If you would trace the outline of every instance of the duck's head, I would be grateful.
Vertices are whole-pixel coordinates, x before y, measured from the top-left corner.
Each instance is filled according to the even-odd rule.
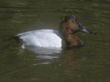
[[[75,23],[74,28],[74,33],[81,32],[79,31],[83,32],[96,35],[97,34],[92,31],[88,29],[81,23],[80,23],[76,17],[72,15],[67,15],[62,21],[60,24],[61,26],[63,23],[67,23],[70,19],[72,24],[72,22]]]

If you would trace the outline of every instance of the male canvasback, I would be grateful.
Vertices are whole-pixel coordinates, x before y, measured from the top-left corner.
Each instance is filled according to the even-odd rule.
[[[79,22],[75,16],[71,15],[72,16],[66,16],[62,21],[60,24],[59,29],[59,31],[51,29],[44,29],[32,31],[30,31],[18,34],[12,38],[14,38],[14,39],[22,41],[27,45],[32,45],[40,47],[51,48],[61,48],[62,50],[62,47],[69,47],[78,46],[82,46],[83,44],[83,43],[79,38],[74,35],[76,33],[80,31],[91,34],[97,34],[89,30]]]

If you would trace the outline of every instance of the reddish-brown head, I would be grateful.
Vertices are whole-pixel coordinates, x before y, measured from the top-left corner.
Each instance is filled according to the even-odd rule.
[[[71,29],[72,33],[74,34],[80,31],[83,32],[96,35],[97,34],[92,31],[88,29],[81,23],[80,23],[76,17],[72,15],[69,16],[68,14],[62,21],[60,24],[60,31],[62,28]]]

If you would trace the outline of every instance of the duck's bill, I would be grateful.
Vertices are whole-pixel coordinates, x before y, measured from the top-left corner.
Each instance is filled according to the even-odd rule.
[[[87,33],[96,35],[97,34],[83,26],[83,28],[79,30],[86,33]]]

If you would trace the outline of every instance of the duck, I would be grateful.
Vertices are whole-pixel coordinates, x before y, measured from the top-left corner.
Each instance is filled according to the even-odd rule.
[[[76,36],[75,37],[75,33],[79,32],[83,32],[96,35],[96,33],[88,29],[79,21],[78,20],[74,15],[68,15],[64,17],[59,26],[59,30],[49,29],[42,29],[31,31],[26,32],[22,33],[20,33],[14,36],[13,39],[24,43],[27,45],[33,45],[38,47],[49,48],[58,48],[62,49],[66,48],[79,47],[83,46],[84,45],[82,41]]]

